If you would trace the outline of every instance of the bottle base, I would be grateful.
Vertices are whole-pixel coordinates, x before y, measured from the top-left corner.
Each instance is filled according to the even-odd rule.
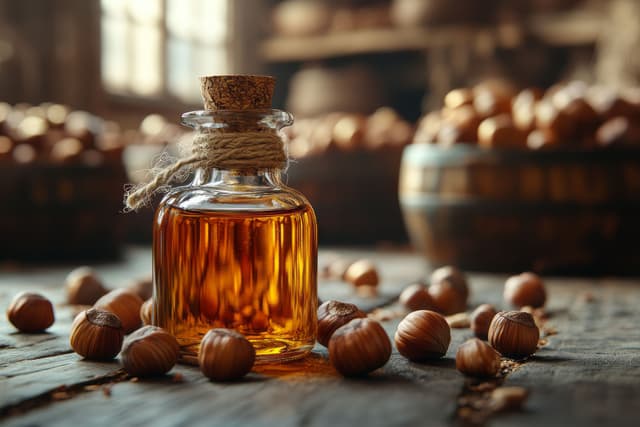
[[[259,342],[252,342],[256,350],[256,354],[255,365],[262,365],[282,363],[286,363],[304,358],[309,355],[314,346],[313,344],[298,345],[292,348],[291,344],[283,341],[273,340],[266,342],[262,340]],[[198,346],[181,347],[179,359],[179,363],[198,366]]]

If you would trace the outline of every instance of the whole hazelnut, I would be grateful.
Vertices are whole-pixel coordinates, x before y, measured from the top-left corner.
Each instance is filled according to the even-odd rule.
[[[432,299],[435,310],[443,314],[448,315],[455,314],[466,310],[466,302],[467,300],[465,296],[447,281],[443,281],[431,285],[428,289],[428,292]]]
[[[442,357],[447,352],[451,339],[450,327],[443,316],[433,311],[425,310],[418,310],[407,315],[398,325],[394,338],[395,343],[397,348],[400,353],[411,361],[422,362],[431,359],[436,359]]]
[[[140,310],[143,302],[138,295],[127,289],[116,289],[106,294],[95,303],[94,307],[109,311],[117,315],[122,324],[126,334],[130,333],[141,326]]]
[[[344,280],[356,286],[367,285],[377,286],[379,282],[379,278],[377,270],[374,264],[369,260],[364,259],[353,262],[347,269],[344,274]]]
[[[324,266],[322,271],[324,276],[331,279],[336,279],[343,280],[346,271],[351,264],[347,259],[337,257],[331,260]]]
[[[455,267],[451,266],[443,266],[433,271],[430,277],[429,283],[432,285],[439,284],[446,281],[452,287],[460,293],[466,300],[469,295],[469,288],[467,279],[464,273]]]
[[[145,326],[131,333],[124,341],[122,348],[120,357],[124,368],[130,375],[142,377],[149,376],[162,375],[171,370],[177,362],[180,351],[179,345],[175,337],[167,332],[163,329],[155,326]]]
[[[456,368],[462,373],[469,376],[478,377],[494,377],[498,372],[500,367],[501,361],[500,355],[490,346],[484,342],[476,338],[472,338],[461,345],[458,349],[456,355]]]
[[[145,301],[152,297],[153,293],[153,282],[151,277],[144,277],[146,278],[141,278],[134,281],[130,284],[127,288],[138,295],[143,301]]]
[[[150,325],[152,324],[153,306],[153,299],[149,297],[143,304],[140,309],[140,318],[144,326],[145,325]]]
[[[399,297],[399,301],[403,306],[412,311],[419,310],[429,310],[434,309],[434,302],[428,291],[426,286],[420,283],[416,283],[408,286],[403,290]]]
[[[497,311],[492,305],[488,304],[482,304],[473,311],[471,315],[471,322],[470,327],[473,332],[475,336],[481,339],[487,339],[489,327],[491,322]]]
[[[52,304],[47,298],[37,293],[21,292],[14,297],[7,309],[7,318],[19,331],[29,333],[35,333],[44,331],[54,323],[54,312]]]
[[[65,281],[65,287],[68,304],[87,305],[93,305],[97,300],[108,292],[92,268],[84,266],[75,269],[69,273]]]
[[[317,334],[317,341],[322,345],[327,347],[332,334],[340,327],[355,318],[362,318],[366,317],[365,313],[359,310],[357,306],[353,304],[331,300],[323,303],[317,310],[318,325]]]
[[[529,356],[535,352],[537,348],[539,337],[539,330],[535,323],[533,318],[529,313],[517,311],[510,311],[508,312],[500,312],[495,315],[490,325],[488,336],[489,342],[491,346],[503,355],[511,358],[520,359]]]
[[[218,381],[226,381],[235,380],[243,377],[252,369],[255,359],[255,350],[252,344],[241,334],[233,330],[229,329],[218,328],[209,330],[202,339],[198,356],[199,364],[200,368],[204,375],[213,380]]]
[[[515,307],[519,308],[525,306],[530,306],[536,308],[544,306],[546,299],[546,291],[543,283],[540,277],[534,273],[526,272],[507,279],[504,289],[504,297],[505,301]]]
[[[119,318],[111,312],[95,308],[91,308],[78,314],[72,323],[70,335],[70,345],[75,352],[88,359],[93,360],[109,360],[114,358],[120,351],[124,336],[124,331]]]
[[[391,353],[391,345],[388,335],[380,324],[372,319],[364,318],[356,318],[336,330],[331,337],[329,343],[329,358],[334,367],[344,376],[358,376],[365,375],[383,366],[389,360]]]

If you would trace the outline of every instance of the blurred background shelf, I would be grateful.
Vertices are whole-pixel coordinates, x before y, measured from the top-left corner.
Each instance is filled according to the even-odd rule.
[[[391,28],[365,29],[301,37],[289,37],[281,36],[268,39],[260,45],[260,53],[263,59],[268,62],[309,61],[348,56],[375,53],[388,53],[408,51],[421,51],[431,48],[448,47],[472,42],[480,38],[490,38],[494,40],[497,36],[494,30],[487,28],[471,28],[461,25],[441,28]]]

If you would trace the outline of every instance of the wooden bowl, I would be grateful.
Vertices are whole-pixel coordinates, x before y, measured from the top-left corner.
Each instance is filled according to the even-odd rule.
[[[512,272],[527,270],[546,272],[598,274],[605,273],[638,273],[640,266],[640,150],[548,151],[544,152],[483,150],[472,146],[457,146],[446,148],[423,144],[414,144],[406,147],[403,155],[399,181],[399,197],[406,226],[413,244],[422,251],[432,266],[452,264],[464,269]]]

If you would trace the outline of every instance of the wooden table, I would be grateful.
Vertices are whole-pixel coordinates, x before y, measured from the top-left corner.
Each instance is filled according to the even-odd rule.
[[[168,375],[160,379],[138,380],[129,378],[120,371],[118,362],[98,363],[84,361],[68,347],[68,333],[74,308],[64,305],[61,284],[66,274],[73,266],[21,269],[4,264],[0,270],[0,306],[4,309],[12,295],[19,290],[41,291],[55,301],[57,321],[47,334],[21,335],[3,318],[0,322],[0,422],[3,426],[58,426],[141,425],[157,427],[180,425],[199,426],[376,426],[461,425],[468,424],[458,416],[459,397],[469,382],[455,370],[454,359],[457,346],[471,335],[468,329],[453,330],[451,345],[445,359],[429,364],[410,363],[395,351],[384,368],[363,379],[344,379],[328,364],[326,350],[318,346],[307,360],[280,366],[259,367],[243,381],[223,384],[209,382],[196,368],[179,365]],[[497,414],[485,420],[487,425],[558,426],[638,426],[640,422],[640,285],[637,280],[547,278],[549,323],[558,331],[536,355],[506,377],[503,384],[526,387],[531,394],[522,411]],[[341,251],[349,257],[369,256],[378,262],[383,278],[382,295],[378,300],[359,302],[368,308],[389,303],[404,285],[425,273],[424,263],[410,252]],[[109,285],[115,287],[150,271],[149,249],[131,249],[123,262],[95,267]],[[500,292],[505,276],[471,274],[472,307],[484,301],[502,306]],[[321,298],[353,298],[349,288],[338,284],[320,283]],[[385,329],[392,334],[399,319],[384,321]],[[325,250],[321,255],[321,262],[328,254]]]

